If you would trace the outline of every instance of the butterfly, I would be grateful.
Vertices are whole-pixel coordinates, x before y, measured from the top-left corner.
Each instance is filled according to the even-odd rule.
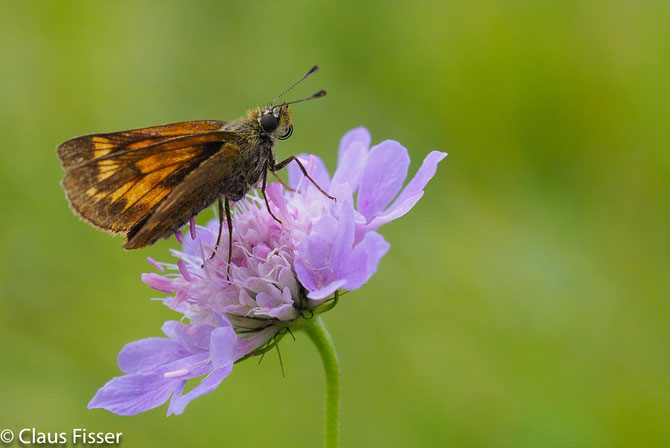
[[[227,220],[229,236],[229,265],[232,249],[232,222],[230,204],[241,199],[260,183],[267,208],[274,219],[281,222],[271,211],[265,192],[268,172],[274,173],[293,161],[298,165],[304,175],[327,197],[334,199],[317,185],[295,155],[277,163],[274,151],[275,141],[288,139],[294,130],[288,105],[322,97],[327,93],[323,90],[301,100],[274,105],[278,99],[317,70],[315,66],[266,106],[253,108],[243,117],[228,123],[215,120],[189,121],[111,133],[86,135],[68,140],[58,146],[57,153],[66,172],[62,183],[72,210],[87,222],[110,233],[126,235],[125,249],[136,249],[148,246],[175,233],[202,210],[218,201],[220,225],[213,256],[220,243],[224,214]]]

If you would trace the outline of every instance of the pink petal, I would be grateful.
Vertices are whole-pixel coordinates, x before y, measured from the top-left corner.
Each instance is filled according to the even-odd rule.
[[[380,214],[375,217],[366,227],[367,230],[375,230],[382,225],[400,217],[407,213],[418,201],[423,196],[423,190],[430,179],[435,175],[438,163],[446,157],[446,153],[436,151],[432,151],[424,160],[420,168],[414,177],[403,190],[390,207]]]
[[[186,394],[182,394],[185,382],[177,389],[172,397],[168,410],[167,415],[175,414],[178,415],[182,413],[187,405],[194,399],[213,391],[218,387],[222,380],[232,372],[232,365],[225,366],[227,367],[214,370],[205,377],[199,384]]]
[[[369,148],[371,143],[371,137],[369,131],[364,127],[358,127],[348,131],[342,138],[338,150],[338,160],[343,160],[343,153],[347,151],[351,145],[355,143],[360,145],[365,148],[366,152]]]
[[[118,355],[117,360],[120,370],[126,374],[145,373],[152,371],[161,366],[182,358],[192,354],[180,344],[167,338],[153,337],[131,342],[125,345]]]
[[[367,161],[360,180],[357,201],[357,210],[369,221],[382,212],[399,192],[406,178],[410,160],[407,150],[399,142],[388,140],[373,147],[368,156]]]

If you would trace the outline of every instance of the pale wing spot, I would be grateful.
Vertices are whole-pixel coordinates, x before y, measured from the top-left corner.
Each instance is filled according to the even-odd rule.
[[[93,154],[93,158],[98,158],[106,155],[110,153],[114,149],[116,145],[106,138],[101,136],[94,136],[91,140],[94,146]]]
[[[188,147],[177,150],[170,151],[169,158],[164,154],[160,153],[141,159],[136,162],[136,167],[142,172],[146,172],[154,170],[157,167],[163,166],[167,164],[173,165],[182,162],[193,160],[193,149]]]
[[[95,159],[106,155],[110,153],[111,151],[111,149],[97,149],[93,151],[93,158]]]
[[[117,171],[117,170],[119,166],[116,164],[113,165],[107,164],[100,166],[100,161],[98,161],[97,164],[98,171],[100,172]]]
[[[140,199],[134,206],[141,208],[139,209],[147,210],[151,209],[154,205],[158,203],[172,191],[169,189],[159,188],[155,188],[149,193]]]
[[[133,183],[132,181],[128,181],[127,183],[110,194],[109,193],[109,197],[112,204],[122,197],[129,190],[133,187]]]
[[[165,136],[160,138],[149,138],[135,142],[128,143],[125,148],[126,149],[136,149],[141,148],[152,145],[152,144],[157,143],[163,140],[165,140]]]
[[[91,204],[94,204],[105,197],[106,195],[107,194],[103,191],[99,191],[96,187],[90,187],[85,193],[91,200]]]
[[[91,138],[92,144],[93,142],[96,148],[97,149],[101,149],[110,146],[112,146],[109,139],[105,137],[101,136],[94,136]]]
[[[169,166],[167,167],[145,176],[138,181],[128,192],[123,195],[127,202],[127,204],[123,211],[124,212],[131,207],[137,202],[141,200],[144,195],[151,196],[147,193],[154,188],[161,181],[178,169],[178,166]],[[168,191],[162,187],[158,189]]]
[[[119,171],[115,168],[111,169],[104,170],[99,170],[98,174],[97,175],[97,182],[101,182],[107,179]]]

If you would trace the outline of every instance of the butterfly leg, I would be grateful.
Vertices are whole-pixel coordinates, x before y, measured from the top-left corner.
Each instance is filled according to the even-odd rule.
[[[266,205],[268,211],[273,218],[281,225],[282,221],[277,218],[273,213],[271,210],[267,197],[266,190],[267,176],[267,172],[269,168],[269,162],[266,162],[266,168],[264,172],[261,191],[263,195]]]
[[[296,191],[292,188],[281,179],[282,178],[278,176],[275,171],[271,171],[271,172],[276,179],[283,185],[285,189],[289,191],[293,192]]]
[[[227,223],[229,236],[228,249],[228,263],[227,272],[228,280],[230,277],[230,268],[232,257],[232,220],[229,202],[227,197],[225,197],[225,207],[223,202],[219,196],[218,203],[219,227],[218,235],[214,250],[210,256],[209,261],[213,258],[219,247],[222,233],[224,214],[224,207],[225,209],[225,215]]]
[[[233,234],[232,219],[229,202],[228,198],[226,196],[225,201],[225,208],[226,218],[228,226],[229,239],[228,250],[228,258],[227,275],[227,279],[230,280],[230,269],[232,257],[232,250]],[[220,198],[219,203],[220,205]]]
[[[298,165],[301,171],[306,178],[324,195],[330,199],[335,200],[337,199],[335,198],[324,191],[309,175],[306,170],[304,166],[296,156],[292,156],[282,161],[269,168],[273,172],[281,169],[287,165],[292,161],[295,161]]]
[[[215,246],[213,251],[208,260],[212,259],[216,253],[219,247],[220,241],[222,235],[222,231],[224,215],[224,206],[222,201],[219,196],[218,203],[219,228],[217,239]]]

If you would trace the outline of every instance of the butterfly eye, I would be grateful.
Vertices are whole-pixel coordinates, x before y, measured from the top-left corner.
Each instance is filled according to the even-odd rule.
[[[268,133],[273,132],[277,128],[279,123],[277,118],[272,114],[268,113],[261,117],[260,123],[264,131]]]
[[[293,125],[290,125],[286,133],[279,137],[280,140],[285,140],[289,138],[292,135],[293,131]]]

